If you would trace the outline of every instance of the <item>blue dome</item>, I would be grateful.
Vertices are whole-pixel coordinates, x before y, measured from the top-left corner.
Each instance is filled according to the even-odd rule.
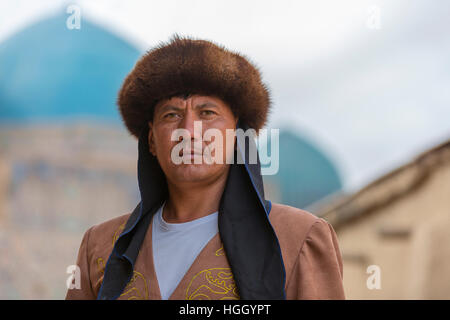
[[[81,29],[69,30],[66,26],[66,20],[69,15],[59,15],[37,23],[16,34],[0,44],[0,120],[15,121],[70,118],[74,116],[92,116],[96,118],[116,121],[120,119],[116,105],[117,93],[125,76],[130,72],[140,54],[138,50],[123,40],[84,19],[81,20]]]
[[[300,208],[304,208],[330,194],[342,189],[342,183],[338,171],[330,160],[312,144],[304,139],[286,130],[280,130],[279,141],[279,172],[275,175],[267,175],[263,176],[264,183],[276,188],[280,199],[276,199],[284,204]],[[270,150],[270,141],[267,149]],[[270,193],[268,197],[270,201]]]

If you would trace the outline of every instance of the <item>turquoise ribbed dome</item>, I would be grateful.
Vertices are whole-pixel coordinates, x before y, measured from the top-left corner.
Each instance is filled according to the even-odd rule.
[[[300,208],[304,208],[309,205],[334,192],[342,189],[342,183],[338,172],[334,165],[326,155],[312,144],[305,139],[287,130],[280,130],[279,141],[279,170],[277,174],[272,176],[268,175],[263,176],[264,183],[276,186],[280,198],[278,200],[285,204]],[[270,193],[268,198],[270,199]]]
[[[66,118],[71,120],[75,116],[93,116],[100,119],[119,120],[119,115],[116,104],[117,94],[123,79],[132,68],[141,53],[125,41],[82,18],[80,30],[69,30],[66,26],[66,20],[69,15],[59,15],[42,21],[28,27],[0,44],[0,119],[17,121]]]

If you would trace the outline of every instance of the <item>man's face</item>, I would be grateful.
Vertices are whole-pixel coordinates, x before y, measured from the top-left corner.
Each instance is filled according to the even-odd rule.
[[[186,99],[175,97],[158,102],[154,110],[153,120],[149,124],[149,142],[150,152],[157,157],[159,163],[169,182],[176,184],[185,183],[205,183],[213,181],[222,175],[227,173],[228,166],[225,159],[234,153],[234,139],[226,144],[226,129],[236,129],[237,119],[227,104],[219,98],[212,96],[191,95]],[[194,163],[194,157],[202,157],[195,154],[185,154],[182,150],[179,156],[190,158],[191,162],[187,164],[183,163],[179,164],[174,164],[172,150],[181,140],[172,141],[172,134],[178,129],[184,129],[184,133],[189,133],[192,152],[196,152],[200,150],[194,150],[196,146],[200,146],[204,154],[207,147],[214,141],[213,137],[211,141],[203,141],[204,132],[210,129],[216,129],[220,131],[223,138],[222,149],[222,160],[207,164],[203,159],[200,164]],[[210,148],[212,157],[221,154]],[[195,122],[197,122],[197,131],[193,129]],[[198,129],[201,122],[201,130]]]

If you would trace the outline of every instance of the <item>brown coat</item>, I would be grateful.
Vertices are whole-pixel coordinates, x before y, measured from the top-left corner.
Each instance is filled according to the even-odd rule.
[[[336,235],[331,225],[326,221],[300,209],[274,203],[268,217],[278,238],[286,271],[286,283],[285,290],[287,299],[345,299],[343,284],[343,265]],[[240,299],[218,232],[203,249],[188,270],[169,299],[173,300],[220,299]],[[68,289],[66,299],[96,299],[102,282],[105,265],[115,242],[124,227],[129,215],[127,214],[92,227],[85,233],[78,254],[77,263],[81,272],[81,289]],[[152,244],[152,228],[150,224],[135,265],[133,277],[124,290],[119,299],[147,299],[160,300],[161,297],[153,263]]]

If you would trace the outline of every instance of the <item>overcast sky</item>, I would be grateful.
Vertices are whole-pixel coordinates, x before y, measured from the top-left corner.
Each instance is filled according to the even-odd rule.
[[[287,126],[311,140],[326,152],[342,172],[346,189],[355,190],[383,174],[403,164],[419,153],[450,137],[450,1],[404,0],[379,1],[375,0],[283,1],[211,1],[184,1],[90,0],[69,2],[52,0],[0,0],[0,41],[38,20],[62,10],[70,4],[79,4],[83,18],[88,19],[125,38],[142,51],[168,39],[174,33],[212,40],[248,56],[262,71],[263,79],[270,87],[274,104],[268,127]]]

